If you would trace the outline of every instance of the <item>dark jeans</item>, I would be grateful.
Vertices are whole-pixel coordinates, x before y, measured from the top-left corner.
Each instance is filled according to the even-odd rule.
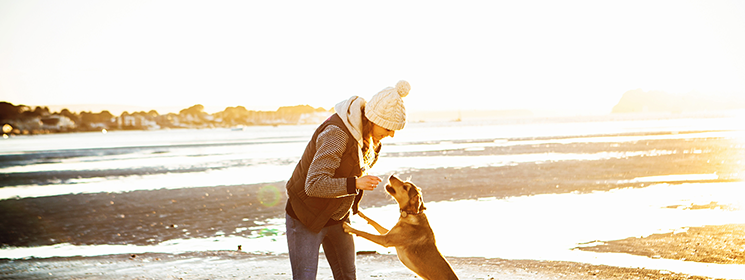
[[[324,227],[319,233],[312,232],[304,225],[299,221],[286,214],[286,229],[289,255],[292,269],[293,279],[316,279],[316,275],[318,267],[319,251],[320,246],[323,245],[323,250],[333,273],[334,279],[356,279],[355,252],[354,241],[352,235],[345,233],[341,224]]]

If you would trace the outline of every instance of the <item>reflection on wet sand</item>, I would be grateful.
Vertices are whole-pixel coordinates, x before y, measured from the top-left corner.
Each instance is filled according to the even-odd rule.
[[[667,270],[690,274],[731,278],[745,271],[745,265],[696,265],[686,260],[664,260],[658,255],[646,257],[634,257],[623,254],[600,254],[587,251],[605,251],[593,248],[588,241],[603,240],[611,242],[631,236],[641,237],[674,232],[680,233],[691,227],[745,223],[745,211],[738,207],[745,204],[745,183],[693,183],[678,185],[662,184],[641,188],[617,189],[605,192],[556,194],[457,201],[426,202],[428,216],[442,252],[447,256],[568,261],[628,267],[642,267]],[[236,228],[231,232],[240,236],[217,233],[212,237],[167,240],[153,245],[78,245],[62,244],[41,247],[9,249],[3,250],[2,257],[19,258],[32,256],[39,257],[157,252],[168,253],[208,250],[235,250],[240,244],[243,250],[286,254],[283,220],[271,219],[245,230],[248,234],[241,234],[244,229]],[[399,212],[395,205],[364,209],[367,215],[385,225],[394,225]],[[358,238],[357,251],[376,251],[387,254],[396,252]],[[730,206],[727,210],[720,208],[670,208],[671,205],[690,204],[701,205],[713,203]],[[357,227],[364,228],[367,224],[356,216],[353,221]],[[647,255],[634,252],[623,252],[639,255]]]
[[[384,178],[394,172],[403,178],[409,178],[422,188],[429,217],[442,252],[449,256],[516,259],[559,260],[629,267],[653,267],[692,274],[734,278],[725,273],[742,273],[742,265],[706,264],[703,257],[695,262],[660,253],[649,256],[643,241],[657,234],[669,239],[672,232],[744,223],[743,185],[745,142],[738,132],[682,132],[614,136],[525,139],[523,143],[494,139],[480,143],[457,140],[437,141],[435,148],[404,139],[386,146],[386,154],[372,172]],[[285,252],[283,213],[285,197],[282,187],[297,153],[285,152],[288,158],[266,161],[221,155],[227,149],[220,145],[113,156],[122,162],[100,162],[101,170],[77,170],[84,166],[97,166],[89,163],[64,165],[75,161],[74,157],[49,165],[39,156],[37,166],[17,164],[3,183],[36,180],[0,188],[4,198],[0,204],[0,241],[5,247],[0,250],[0,257],[13,258],[126,253],[234,250],[240,245],[244,252]],[[368,215],[383,224],[392,225],[399,214],[391,199],[382,192],[367,192],[361,206]],[[585,250],[591,247],[636,238],[632,251],[613,248],[604,253]],[[144,162],[151,157],[169,166],[121,169],[121,163]],[[387,249],[358,239],[358,250],[388,253]],[[248,157],[256,147],[241,149],[239,145],[226,148]],[[200,157],[177,157],[184,161],[172,161],[168,156],[189,154],[200,149]],[[712,235],[727,234],[722,231],[703,230],[696,233]],[[718,253],[723,243],[706,245]]]

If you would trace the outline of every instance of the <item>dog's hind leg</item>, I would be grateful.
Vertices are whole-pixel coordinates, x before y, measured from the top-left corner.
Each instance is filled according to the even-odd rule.
[[[360,211],[359,210],[357,214],[364,219],[372,226],[382,235],[386,234],[389,230],[383,227],[373,220],[366,216]]]

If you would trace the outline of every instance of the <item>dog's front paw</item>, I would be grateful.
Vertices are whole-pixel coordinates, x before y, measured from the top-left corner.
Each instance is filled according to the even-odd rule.
[[[345,223],[342,224],[342,226],[345,232],[350,234],[354,234],[354,228],[352,228],[350,224],[345,222]]]
[[[368,222],[369,225],[371,223],[371,219],[369,218],[360,211],[358,211],[357,215],[364,219],[364,220]]]

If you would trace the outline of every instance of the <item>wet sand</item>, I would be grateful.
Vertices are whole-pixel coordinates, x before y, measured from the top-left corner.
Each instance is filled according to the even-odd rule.
[[[126,244],[147,245],[177,238],[209,237],[220,231],[228,235],[241,235],[250,233],[235,233],[236,228],[259,226],[264,219],[283,217],[285,202],[284,181],[264,184],[183,189],[70,195],[6,200],[0,201],[0,241],[3,246],[34,246],[68,243],[76,245],[93,244]],[[599,161],[566,161],[512,164],[507,166],[476,168],[444,168],[429,170],[411,170],[398,173],[401,178],[409,178],[424,190],[424,202],[559,193],[603,191],[619,188],[641,188],[650,183],[617,183],[638,177],[677,174],[719,174],[719,179],[706,182],[726,182],[739,180],[738,173],[745,169],[741,163],[731,164],[745,157],[741,144],[734,144],[728,139],[648,140],[612,145],[608,143],[580,144],[547,144],[539,146],[494,147],[481,151],[453,151],[447,153],[472,155],[487,154],[518,154],[544,152],[596,152],[666,150],[679,151],[674,154],[656,156],[612,159]],[[0,261],[0,278],[17,279],[98,278],[193,279],[253,278],[268,279],[290,279],[289,261],[285,255],[259,255],[241,252],[208,251],[171,255],[163,254],[123,255]],[[718,227],[710,226],[689,229],[687,233],[666,234],[615,241],[604,241],[605,245],[581,248],[602,252],[620,252],[651,257],[722,263],[742,262],[743,235],[742,224]],[[654,270],[620,268],[565,262],[471,258],[448,258],[462,279],[706,279]],[[394,255],[373,255],[359,255],[358,266],[360,279],[414,279],[414,275],[404,268]],[[366,192],[361,208],[394,204],[380,187],[374,192]],[[323,268],[326,263],[322,260],[318,278],[330,278],[330,270]],[[705,154],[684,153],[693,149],[705,149]],[[404,153],[386,156],[393,157],[414,155]],[[694,257],[684,252],[692,248]],[[701,243],[691,248],[692,242]]]
[[[645,237],[637,237],[605,242],[601,245],[589,247],[582,247],[577,249],[588,251],[616,253],[624,253],[655,258],[674,259],[697,262],[727,264],[745,264],[745,224],[731,224],[727,225],[696,227],[689,228],[683,232],[656,234]]]
[[[236,279],[291,279],[289,260],[286,254],[278,255],[262,255],[231,251],[212,251],[187,253],[175,255],[163,254],[119,255],[92,257],[58,258],[4,261],[0,261],[0,278],[5,279]],[[596,279],[710,279],[656,270],[623,268],[566,262],[548,262],[544,261],[471,258],[447,258],[460,279],[564,279],[573,280]],[[420,279],[401,264],[395,255],[364,254],[357,257],[357,279]],[[322,254],[319,263],[318,279],[333,279],[330,268]]]

